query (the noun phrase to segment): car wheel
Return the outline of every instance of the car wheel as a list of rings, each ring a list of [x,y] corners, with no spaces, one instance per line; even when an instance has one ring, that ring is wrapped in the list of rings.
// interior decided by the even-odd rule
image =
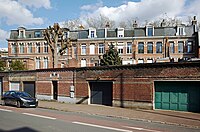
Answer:
[[[21,105],[20,101],[17,101],[17,108],[20,108],[21,106]]]

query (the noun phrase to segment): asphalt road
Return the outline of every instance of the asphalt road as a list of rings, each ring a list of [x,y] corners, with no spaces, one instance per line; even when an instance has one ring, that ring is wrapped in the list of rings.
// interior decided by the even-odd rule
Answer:
[[[17,108],[9,106],[0,106],[0,131],[3,132],[165,132],[199,132],[200,129],[188,128],[179,126],[171,125],[156,123],[139,121],[122,119],[118,118],[112,118],[104,117],[93,115],[89,115],[81,113],[67,112],[46,109],[34,108]]]

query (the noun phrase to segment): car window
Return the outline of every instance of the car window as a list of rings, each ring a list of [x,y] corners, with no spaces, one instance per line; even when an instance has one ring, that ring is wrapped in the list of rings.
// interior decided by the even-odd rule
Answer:
[[[17,94],[21,97],[31,97],[31,95],[27,94],[29,93],[23,92],[18,92]]]

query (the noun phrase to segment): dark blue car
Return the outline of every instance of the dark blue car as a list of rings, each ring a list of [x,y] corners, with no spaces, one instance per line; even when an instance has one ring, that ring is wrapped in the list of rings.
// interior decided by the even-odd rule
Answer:
[[[6,92],[5,92],[2,98],[2,105],[13,105],[19,107],[17,108],[24,107],[37,107],[38,105],[38,100],[30,95],[30,94],[27,93],[22,91],[8,91]]]

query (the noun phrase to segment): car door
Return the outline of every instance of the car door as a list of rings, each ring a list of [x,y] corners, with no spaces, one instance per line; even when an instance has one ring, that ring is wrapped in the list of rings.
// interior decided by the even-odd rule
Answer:
[[[11,92],[11,94],[9,96],[9,101],[11,105],[16,105],[16,93],[15,92]]]

